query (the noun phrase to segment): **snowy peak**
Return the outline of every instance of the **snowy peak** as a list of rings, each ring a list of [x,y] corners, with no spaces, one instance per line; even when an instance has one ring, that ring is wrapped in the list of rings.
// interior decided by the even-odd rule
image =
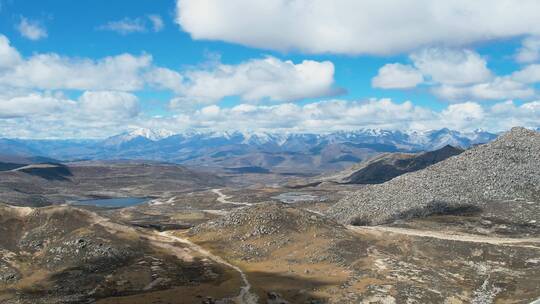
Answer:
[[[157,141],[171,136],[175,134],[174,132],[168,130],[162,129],[157,129],[139,128],[127,133],[127,137],[135,138],[136,137],[143,137],[150,140],[155,141]]]
[[[134,130],[117,135],[109,138],[104,141],[107,146],[117,145],[121,145],[132,141],[138,139],[142,139],[155,142],[168,137],[174,135],[174,132],[162,129],[157,129],[139,128]]]

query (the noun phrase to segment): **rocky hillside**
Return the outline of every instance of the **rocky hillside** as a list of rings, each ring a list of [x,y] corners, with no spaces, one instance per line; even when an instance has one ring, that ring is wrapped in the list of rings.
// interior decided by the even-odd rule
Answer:
[[[306,258],[313,262],[314,260],[338,259],[338,252],[332,252],[331,247],[317,246],[316,243],[337,243],[343,240],[350,240],[350,233],[341,225],[325,217],[302,209],[292,207],[282,203],[263,203],[246,208],[238,209],[223,217],[195,227],[190,232],[196,239],[211,243],[216,242],[227,244],[226,250],[232,251],[237,258],[250,260],[273,256],[271,252],[293,245],[298,245],[314,247]]]
[[[57,206],[40,208],[16,207],[0,204],[0,288],[0,303],[33,303],[94,303],[98,300],[102,299],[161,291],[174,288],[191,288],[198,285],[211,283],[213,287],[224,279],[222,267],[210,261],[201,261],[197,253],[187,248],[177,247],[183,255],[175,254],[175,247],[151,234],[141,232],[135,229],[112,222],[91,212],[66,206]],[[196,301],[186,294],[188,304]],[[145,303],[155,302],[150,297]]]
[[[387,232],[370,227],[347,227],[312,212],[284,204],[262,203],[234,211],[222,217],[200,225],[190,230],[190,239],[243,270],[251,285],[250,291],[257,294],[261,303],[406,303],[412,299],[417,303],[529,303],[538,297],[538,271],[540,266],[536,244],[517,246],[496,246],[478,239],[478,243],[434,237],[425,237]],[[445,226],[434,231],[445,231]],[[487,296],[494,301],[484,301]]]
[[[403,175],[379,185],[371,185],[344,198],[329,210],[329,215],[343,223],[364,224],[379,224],[397,219],[424,215],[461,209],[483,209],[489,201],[504,200],[521,200],[527,202],[538,202],[540,198],[540,140],[540,133],[522,128],[514,128],[493,142],[485,145],[475,147],[461,154],[419,171]],[[526,213],[517,212],[506,216],[515,221],[536,223],[540,218],[538,213]]]

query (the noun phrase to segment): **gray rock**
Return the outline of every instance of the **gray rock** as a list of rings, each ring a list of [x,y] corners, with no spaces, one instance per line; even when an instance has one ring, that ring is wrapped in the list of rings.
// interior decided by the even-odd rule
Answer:
[[[494,142],[476,147],[422,170],[402,175],[385,183],[377,185],[370,185],[357,192],[353,192],[328,210],[328,214],[340,222],[350,224],[379,224],[405,218],[424,216],[435,213],[443,213],[462,209],[481,210],[489,201],[500,200],[513,200],[517,198],[529,201],[540,201],[540,133],[523,128],[517,127],[499,137]],[[520,222],[524,220],[538,220],[538,214],[516,214],[507,216]]]

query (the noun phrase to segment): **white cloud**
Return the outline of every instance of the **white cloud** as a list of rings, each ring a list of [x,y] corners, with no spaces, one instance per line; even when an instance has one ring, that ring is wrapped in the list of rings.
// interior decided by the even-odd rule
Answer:
[[[0,74],[0,84],[11,85],[9,86],[43,89],[64,89],[87,90],[104,90],[108,89],[129,91],[143,88],[144,83],[140,76],[141,70],[151,66],[151,57],[147,55],[135,56],[128,54],[124,54],[112,57],[107,57],[96,61],[88,59],[77,59],[60,56],[56,54],[39,54],[31,57],[23,63],[4,73]]]
[[[93,118],[98,118],[100,117],[110,119],[118,119],[136,117],[139,113],[138,98],[134,95],[129,93],[112,91],[88,91],[83,93],[79,99],[81,108],[85,114]]]
[[[326,96],[337,93],[333,87],[334,79],[334,65],[328,61],[321,62],[306,60],[296,64],[291,61],[282,61],[273,57],[251,60],[235,65],[228,65],[219,63],[209,69],[195,70],[188,71],[183,74],[185,80],[182,87],[176,89],[180,94],[173,105],[182,103],[182,99],[186,102],[215,103],[228,96],[239,96],[245,101],[258,101],[266,99],[279,102]]]
[[[77,138],[100,137],[115,133],[132,122],[141,119],[137,97],[129,93],[110,91],[89,91],[84,93],[77,99],[70,99],[57,92],[41,93],[35,92],[12,97],[0,97],[0,136],[9,137],[44,138],[56,137],[61,138]]]
[[[389,99],[374,99],[366,101],[329,100],[303,105],[288,103],[276,105],[263,105],[241,104],[228,109],[214,105],[208,106],[192,113],[179,115],[176,119],[176,127],[182,129],[197,128],[217,130],[246,130],[280,132],[329,132],[343,130],[354,130],[362,128],[376,128],[406,130],[422,130],[439,129],[444,127],[464,131],[470,131],[480,128],[493,131],[501,131],[517,125],[532,127],[537,127],[540,116],[540,102],[536,101],[523,104],[519,106],[510,101],[497,103],[490,106],[472,102],[449,104],[445,109],[438,111],[415,105],[411,102],[397,103]],[[153,126],[160,126],[154,119]]]
[[[517,105],[512,101],[508,101],[493,105],[490,109],[490,124],[485,124],[496,130],[507,130],[514,126],[522,126],[535,128],[539,127],[540,115],[540,101],[534,101]]]
[[[30,20],[22,16],[19,23],[16,27],[22,36],[28,39],[33,40],[39,40],[47,37],[47,31],[43,25],[36,21]]]
[[[415,124],[415,120],[431,117],[432,111],[413,106],[411,102],[406,102],[402,104],[398,104],[386,99],[381,100],[372,100],[365,102],[351,102],[340,100],[331,100],[307,104],[303,106],[291,103],[287,103],[276,105],[260,105],[242,104],[229,108],[223,108],[216,105],[208,106],[180,118],[187,127],[215,129],[213,130],[246,130],[279,131],[314,132],[325,132],[348,129],[356,129],[362,127],[408,128]]]
[[[511,76],[511,78],[517,81],[524,83],[536,83],[540,82],[540,64],[532,64],[527,66],[523,69],[519,71],[514,72]]]
[[[183,83],[184,78],[181,74],[175,71],[165,68],[155,67],[146,72],[145,77],[146,81],[150,84],[158,88],[164,89],[168,89],[176,92],[181,90]]]
[[[131,18],[126,17],[120,20],[110,21],[105,24],[98,27],[97,29],[111,31],[124,35],[135,33],[144,33],[149,31],[149,27],[153,32],[160,32],[164,27],[164,23],[160,15],[152,14],[145,17]]]
[[[158,32],[162,30],[164,27],[164,23],[160,15],[152,14],[153,15],[148,15],[148,19],[149,19],[152,25],[152,28],[154,32]]]
[[[10,45],[10,41],[4,36],[0,34],[0,71],[5,68],[13,67],[21,62],[21,57],[17,50]]]
[[[422,83],[431,87],[431,91],[438,97],[447,101],[460,102],[471,100],[479,100],[533,99],[536,95],[536,90],[527,84],[531,83],[540,82],[540,65],[533,64],[508,76],[496,76],[488,69],[486,60],[476,52],[469,50],[458,50],[435,48],[430,48],[418,51],[410,55],[410,59],[414,67],[397,63],[385,65],[379,70],[379,74],[372,79],[372,86],[383,88],[410,88]]]
[[[423,76],[418,70],[413,67],[409,65],[405,65],[397,63],[392,64],[387,64],[380,68],[377,75],[372,79],[372,86],[376,88],[391,89],[400,89],[416,87],[416,86],[424,81]]]
[[[334,86],[334,65],[328,61],[322,62],[307,60],[295,64],[291,61],[283,61],[273,57],[249,60],[236,65],[230,65],[214,62],[207,66],[181,71],[176,71],[153,65],[151,56],[146,54],[138,56],[124,54],[98,59],[76,58],[61,56],[57,54],[35,54],[23,60],[17,50],[10,46],[9,41],[5,36],[0,35],[0,54],[5,54],[0,59],[0,88],[39,90],[69,90],[138,91],[150,86],[156,89],[173,91],[177,96],[171,105],[183,107],[188,104],[215,103],[228,96],[240,96],[244,101],[256,102],[268,100],[272,102],[290,101],[334,95],[339,92]]]
[[[77,100],[70,100],[60,96],[42,94],[38,95],[32,94],[19,97],[12,101],[0,99],[0,113],[12,113],[0,117],[0,137],[15,137],[19,136],[36,138],[59,137],[85,138],[109,136],[130,128],[140,127],[163,128],[179,132],[188,129],[200,129],[221,131],[244,130],[279,132],[306,132],[323,133],[342,130],[353,130],[363,128],[376,128],[406,130],[422,130],[439,129],[445,127],[462,131],[469,131],[480,128],[492,131],[501,131],[517,125],[529,127],[537,127],[540,120],[540,101],[534,101],[518,105],[511,101],[485,105],[473,102],[451,104],[441,111],[435,111],[426,107],[416,106],[411,102],[396,103],[389,99],[361,101],[329,100],[303,105],[288,103],[273,105],[240,104],[231,108],[212,105],[187,113],[164,117],[150,117],[138,112],[137,99],[133,95],[116,92],[86,92]],[[30,107],[30,111],[18,110],[20,104]]]
[[[528,63],[540,60],[540,35],[535,37],[528,37],[522,41],[522,47],[518,51],[516,55],[516,61],[523,63]]]
[[[0,118],[31,117],[35,116],[44,117],[54,117],[59,120],[76,118],[84,121],[92,120],[96,121],[103,120],[121,120],[125,118],[133,118],[139,114],[139,103],[138,98],[134,95],[129,93],[113,91],[86,91],[76,100],[68,99],[60,93],[40,93],[34,92],[23,95],[11,97],[0,97]]]
[[[480,124],[481,126],[485,117],[485,112],[483,108],[479,104],[472,102],[464,102],[466,103],[454,104],[450,105],[440,113],[441,123],[445,126],[452,129],[461,130],[466,130],[477,129]]]
[[[18,88],[54,90],[61,89],[88,90],[114,90],[131,91],[141,89],[145,82],[141,74],[151,67],[152,57],[148,55],[135,56],[128,54],[102,58],[98,60],[64,57],[53,53],[47,54],[37,54],[23,60],[17,50],[10,46],[9,41],[5,36],[0,35],[0,55],[7,55],[0,57],[0,86]]]
[[[540,9],[540,2],[533,0],[521,0],[518,6],[513,0],[483,0],[471,1],[467,0],[445,1],[419,0],[391,0],[387,1],[369,0],[364,1],[350,0],[331,1],[321,0],[278,0],[274,1],[254,0],[177,0],[176,22],[195,39],[205,39],[226,41],[254,47],[284,51],[293,49],[311,53],[371,54],[388,54],[411,51],[422,47],[439,46],[462,46],[470,43],[528,35],[540,35],[540,21],[537,13]]]
[[[433,88],[433,91],[436,95],[442,98],[453,101],[471,100],[492,100],[515,99],[529,99],[537,95],[534,89],[522,83],[514,81],[506,77],[496,77],[493,81],[466,86],[460,86],[444,85]]]
[[[455,50],[435,48],[430,48],[413,53],[410,57],[413,62],[415,67],[419,69],[423,75],[430,77],[432,81],[439,83],[453,85],[460,85],[477,83],[489,80],[493,77],[492,73],[487,67],[487,61],[475,52],[468,50]]]
[[[32,93],[27,95],[4,99],[0,97],[0,119],[20,117],[29,117],[37,115],[49,115],[52,113],[59,113],[74,108],[76,102],[59,97],[43,95],[43,94]]]
[[[122,35],[125,35],[133,33],[139,33],[147,31],[146,27],[142,19],[138,18],[127,18],[127,17],[120,20],[107,22],[107,23],[103,25],[98,27],[98,29],[103,30],[113,31],[118,33]]]

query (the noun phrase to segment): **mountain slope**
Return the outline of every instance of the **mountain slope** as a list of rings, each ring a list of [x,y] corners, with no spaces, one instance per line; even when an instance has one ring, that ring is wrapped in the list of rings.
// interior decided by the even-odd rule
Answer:
[[[452,156],[462,153],[462,149],[453,147],[449,145],[434,151],[418,153],[385,153],[357,164],[347,169],[337,173],[313,179],[308,184],[316,182],[331,182],[347,184],[380,184],[405,173],[412,172],[422,169],[446,159]]]
[[[417,154],[385,154],[384,156],[368,162],[348,176],[344,180],[345,183],[358,184],[376,184],[385,182],[393,178],[406,173],[420,170],[446,159],[452,156],[460,154],[463,150],[448,145],[435,151],[426,152]]]
[[[251,283],[251,292],[257,293],[261,303],[404,303],[413,299],[418,303],[489,303],[479,301],[479,291],[487,293],[493,292],[494,303],[518,302],[529,303],[538,297],[538,272],[540,264],[528,262],[537,260],[538,248],[501,246],[490,244],[481,239],[477,242],[463,241],[454,235],[455,239],[447,239],[445,233],[439,233],[444,237],[438,238],[392,233],[369,228],[344,226],[318,214],[286,204],[262,203],[235,210],[222,217],[192,228],[189,233],[190,240],[205,247],[243,270]],[[279,295],[280,301],[271,301]]]
[[[155,303],[157,298],[167,299],[166,295],[150,295],[168,289],[183,294],[183,300],[175,303],[200,303],[200,299],[190,295],[198,287],[210,294],[215,292],[212,288],[219,289],[219,284],[230,279],[229,270],[212,261],[202,261],[199,253],[184,245],[174,243],[150,232],[139,230],[113,222],[94,213],[85,210],[64,206],[55,206],[40,208],[16,207],[0,204],[0,303],[46,304],[53,303],[94,303],[99,300],[110,298],[114,301],[121,296],[148,296],[143,303]],[[229,296],[235,295],[237,287],[229,285]]]
[[[534,202],[540,200],[540,138],[540,133],[522,128],[514,128],[493,142],[485,145],[475,147],[463,153],[422,170],[400,176],[382,184],[368,186],[361,191],[355,192],[343,199],[329,210],[329,215],[343,223],[364,224],[379,224],[397,219],[417,216],[463,208],[481,209],[492,200],[512,200],[517,199]],[[519,222],[538,221],[538,213],[516,213],[505,215],[508,219]]]
[[[211,174],[203,173],[188,169],[180,165],[144,162],[101,162],[93,161],[62,164],[36,164],[28,165],[9,171],[0,171],[0,201],[14,205],[35,206],[41,206],[66,202],[83,198],[104,197],[141,197],[158,196],[165,192],[183,192],[220,186],[224,185],[224,180]]]

